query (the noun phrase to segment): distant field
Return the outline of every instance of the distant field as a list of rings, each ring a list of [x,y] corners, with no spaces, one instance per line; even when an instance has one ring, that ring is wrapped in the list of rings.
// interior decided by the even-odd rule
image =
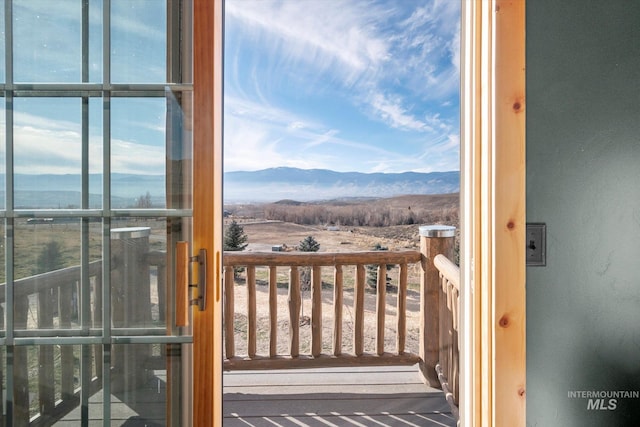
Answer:
[[[417,249],[419,244],[418,225],[377,228],[368,227],[342,228],[332,231],[326,227],[301,225],[284,222],[240,222],[248,238],[249,245],[246,250],[251,251],[271,251],[271,247],[275,245],[285,245],[290,248],[294,248],[306,237],[311,235],[320,243],[322,252],[343,252],[371,250],[376,243],[389,247],[390,250]]]
[[[224,206],[230,215],[224,222],[236,221],[241,224],[248,239],[247,251],[271,251],[273,246],[283,246],[292,250],[306,237],[312,235],[320,245],[320,252],[348,252],[372,250],[377,243],[393,251],[419,250],[419,225],[438,224],[458,226],[459,198],[458,194],[429,196],[405,196],[386,199],[345,199],[308,203],[286,200],[270,204],[250,204]],[[406,350],[418,353],[420,298],[419,288],[420,278],[419,265],[413,264],[408,269],[407,319]],[[266,354],[268,350],[269,324],[267,274],[266,269],[256,269],[257,280],[258,354]],[[288,301],[287,296],[288,270],[282,267],[278,277],[278,352],[284,354],[288,351]],[[236,354],[246,354],[247,293],[243,282],[236,284],[235,305]],[[343,343],[345,351],[350,351],[353,333],[353,285],[355,278],[353,267],[344,268],[344,294]],[[330,352],[332,331],[333,271],[330,267],[322,270],[323,292],[323,347]],[[365,351],[375,352],[376,295],[369,290],[365,296]],[[389,324],[385,338],[386,348],[393,348],[395,337],[393,324],[396,320],[395,310],[397,293],[390,291],[387,295],[387,320]],[[389,220],[389,225],[375,226],[371,224],[345,225],[347,215],[360,216],[379,223],[382,217]],[[311,329],[308,322],[300,325],[301,353],[308,353],[311,340]],[[312,303],[308,292],[302,292],[302,316],[311,314]],[[393,220],[406,221],[408,213],[413,213],[413,224],[393,224]],[[389,269],[388,276],[397,281],[398,267]],[[284,213],[289,215],[290,221],[274,219]]]
[[[312,235],[321,245],[321,251],[344,251],[370,250],[377,242],[391,250],[417,249],[419,244],[419,225],[444,224],[459,227],[459,194],[439,195],[414,195],[380,199],[345,199],[308,203],[303,203],[290,200],[269,204],[256,204],[228,205],[224,207],[230,214],[226,221],[235,220],[242,225],[249,239],[249,246],[247,250],[271,250],[271,246],[284,244],[292,248],[308,235]],[[366,214],[373,222],[377,222],[383,213],[389,220],[389,225],[366,224],[353,225],[344,220],[349,218],[350,212],[353,216]],[[272,218],[274,205],[281,211],[289,212],[291,218]],[[402,222],[411,212],[414,216],[411,223]],[[395,225],[393,219],[399,220]]]

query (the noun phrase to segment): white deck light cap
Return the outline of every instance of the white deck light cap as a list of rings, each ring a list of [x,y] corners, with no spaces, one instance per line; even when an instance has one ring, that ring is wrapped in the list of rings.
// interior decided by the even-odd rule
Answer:
[[[111,239],[117,240],[124,239],[133,239],[146,237],[150,236],[150,227],[128,227],[124,228],[117,228],[111,230]]]
[[[433,238],[438,237],[454,237],[455,233],[456,227],[452,226],[442,225],[427,225],[419,227],[419,232],[420,236]]]

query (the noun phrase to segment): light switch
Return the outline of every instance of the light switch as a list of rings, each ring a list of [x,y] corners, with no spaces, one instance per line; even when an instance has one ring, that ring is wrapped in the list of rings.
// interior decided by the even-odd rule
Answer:
[[[546,224],[542,223],[527,223],[526,228],[526,266],[546,266]]]

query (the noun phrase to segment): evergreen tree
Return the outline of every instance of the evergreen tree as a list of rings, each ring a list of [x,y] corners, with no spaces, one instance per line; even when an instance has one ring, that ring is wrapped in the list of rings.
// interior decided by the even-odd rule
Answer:
[[[227,227],[224,234],[223,251],[242,251],[247,247],[248,243],[247,244],[248,236],[244,232],[243,227],[238,224],[234,219]],[[244,267],[234,267],[234,278],[238,277],[240,273],[244,271]]]
[[[62,255],[62,248],[58,241],[49,241],[41,249],[37,257],[36,263],[34,267],[34,274],[45,273],[51,271],[60,269],[64,267],[64,261]]]
[[[366,267],[367,273],[367,277],[366,282],[369,287],[373,289],[377,289],[378,271],[378,265],[367,265]],[[375,250],[379,250],[384,251],[388,250],[388,247],[383,247],[380,243],[376,243],[376,245],[371,249]],[[389,287],[390,285],[391,279],[387,274],[386,279],[386,286]],[[391,264],[386,264],[387,272],[395,266]]]
[[[224,234],[223,251],[240,251],[244,250],[247,246],[248,236],[244,232],[243,227],[238,224],[234,219],[227,227]]]
[[[319,251],[320,247],[320,245],[315,239],[313,236],[307,236],[306,238],[301,241],[300,242],[298,246],[298,250],[302,252],[315,252]]]
[[[315,239],[313,236],[308,236],[301,241],[298,246],[298,250],[302,252],[318,252],[320,248],[320,244]],[[303,267],[300,272],[300,276],[301,280],[300,285],[302,290],[306,290],[310,289],[311,281],[311,271],[310,267]]]

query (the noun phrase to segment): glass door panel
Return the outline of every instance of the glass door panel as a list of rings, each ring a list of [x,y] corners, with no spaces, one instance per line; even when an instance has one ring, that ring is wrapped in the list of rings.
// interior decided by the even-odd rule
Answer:
[[[185,364],[193,340],[190,328],[175,326],[175,243],[191,240],[192,194],[191,77],[183,72],[191,68],[191,1],[143,0],[60,0],[55,7],[43,0],[4,0],[0,9],[2,65],[0,72],[0,232],[3,237],[0,257],[0,426],[184,425],[191,407],[186,399],[190,372]]]
[[[165,7],[158,7],[164,0],[143,0],[111,0],[112,16],[116,21],[111,30],[112,39],[111,70],[113,82],[122,83],[156,83],[166,81],[167,31],[167,11]],[[146,58],[145,62],[140,60]]]
[[[82,70],[82,42],[81,38],[82,12],[81,2],[73,0],[56,0],[56,7],[51,7],[51,2],[47,0],[4,0],[12,5],[13,27],[12,31],[14,59],[13,64],[7,64],[13,68],[14,82],[80,82]]]

